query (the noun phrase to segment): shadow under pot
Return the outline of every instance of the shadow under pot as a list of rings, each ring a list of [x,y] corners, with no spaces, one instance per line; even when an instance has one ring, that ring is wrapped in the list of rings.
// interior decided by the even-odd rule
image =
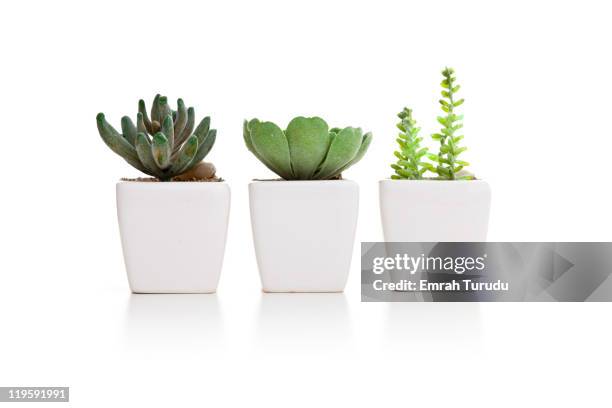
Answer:
[[[222,267],[226,240],[230,202],[230,188],[225,182],[149,182],[126,181],[117,183],[116,187],[118,216],[124,257],[130,287],[133,293],[212,293],[216,291]]]
[[[256,181],[249,184],[251,220],[257,261],[264,292],[342,292],[346,285],[349,273],[358,215],[359,188],[357,183],[347,180],[325,180],[321,181]]]

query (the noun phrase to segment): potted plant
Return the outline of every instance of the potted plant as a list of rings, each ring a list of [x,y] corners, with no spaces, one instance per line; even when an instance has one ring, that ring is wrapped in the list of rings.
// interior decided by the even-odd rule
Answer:
[[[283,180],[256,180],[249,185],[251,218],[257,260],[264,292],[340,292],[344,290],[348,276],[358,214],[359,189],[357,183],[342,179],[341,173],[361,159],[367,150],[372,138],[371,133],[363,134],[362,129],[350,127],[329,129],[327,123],[319,117],[295,117],[284,130],[271,122],[264,122],[254,119],[244,122],[244,138],[247,148],[263,163]]]
[[[457,133],[462,127],[463,116],[457,113],[457,108],[463,104],[464,99],[457,99],[456,95],[460,88],[456,81],[456,77],[453,68],[447,68],[442,71],[442,98],[439,102],[444,114],[436,118],[442,127],[440,131],[432,135],[432,139],[438,144],[438,151],[433,153],[421,145],[422,139],[419,135],[420,129],[412,115],[412,110],[406,108],[398,114],[400,121],[397,125],[400,131],[397,141],[400,149],[394,153],[398,161],[391,166],[395,171],[391,178],[380,181],[379,188],[381,213],[385,242],[420,242],[485,241],[487,234],[491,194],[489,185],[465,170],[468,163],[458,158],[467,149],[461,146],[462,136]]]
[[[216,130],[210,128],[210,117],[206,117],[195,127],[195,112],[193,107],[187,108],[182,100],[178,98],[176,111],[171,109],[165,96],[156,95],[148,115],[143,99],[139,103],[136,124],[126,115],[121,120],[121,134],[107,122],[103,113],[97,114],[97,126],[100,135],[109,148],[122,157],[132,166],[151,177],[134,179],[122,179],[116,186],[118,217],[125,263],[130,287],[134,293],[211,293],[216,291],[223,260],[230,204],[230,188],[217,177],[213,164],[201,162],[213,147],[216,137]]]

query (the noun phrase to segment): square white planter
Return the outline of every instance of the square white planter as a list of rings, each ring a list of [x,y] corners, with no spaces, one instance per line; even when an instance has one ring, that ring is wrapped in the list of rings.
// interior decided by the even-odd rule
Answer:
[[[347,180],[327,180],[323,181],[257,181],[249,184],[251,218],[256,255],[264,292],[340,292],[344,290],[349,273],[358,214],[359,189],[357,183]]]
[[[118,217],[125,263],[130,287],[133,293],[212,293],[216,291],[222,266],[226,240],[230,202],[230,190],[228,184],[221,182],[128,182],[118,182],[116,188]]]
[[[475,242],[486,241],[488,228],[491,194],[490,186],[483,180],[459,181],[421,180],[381,180],[379,186],[380,206],[385,242]]]

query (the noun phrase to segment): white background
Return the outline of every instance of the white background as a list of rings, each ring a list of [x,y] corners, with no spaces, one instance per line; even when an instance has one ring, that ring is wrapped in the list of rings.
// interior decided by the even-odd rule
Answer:
[[[83,2],[55,1],[10,1],[0,14],[1,58],[1,166],[0,385],[71,386],[71,405],[87,407],[128,406],[296,407],[329,406],[610,406],[611,304],[360,304],[358,250],[354,255],[349,285],[343,295],[265,295],[261,294],[250,231],[247,190],[249,180],[273,175],[244,148],[241,133],[242,118],[258,117],[284,125],[295,115],[321,115],[333,126],[360,126],[374,132],[374,142],[363,160],[344,175],[361,183],[361,203],[357,242],[382,240],[378,209],[377,180],[390,176],[397,112],[405,105],[412,106],[427,135],[434,130],[441,69],[448,64],[456,69],[465,99],[465,140],[472,171],[492,184],[493,200],[489,239],[504,241],[610,241],[610,210],[612,65],[610,11],[605,1],[409,2],[374,1],[242,2],[123,1]],[[210,113],[219,136],[209,158],[232,187],[232,204],[225,264],[217,296],[131,296],[125,277],[115,212],[114,181],[139,174],[104,146],[95,129],[95,115],[102,110],[116,127],[123,114],[135,115],[139,97],[149,101],[157,91],[195,106],[198,118]]]

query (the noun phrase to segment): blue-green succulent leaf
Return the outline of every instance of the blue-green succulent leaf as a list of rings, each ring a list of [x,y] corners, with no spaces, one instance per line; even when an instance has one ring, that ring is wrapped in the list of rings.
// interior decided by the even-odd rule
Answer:
[[[180,174],[185,171],[192,162],[198,151],[198,140],[196,136],[192,135],[183,145],[179,151],[176,159],[170,168],[168,172],[174,176]]]
[[[146,105],[144,100],[140,99],[138,105],[138,110],[141,115],[142,115],[142,120],[144,127],[145,131],[149,133],[152,133],[151,119],[150,121],[146,108]],[[144,131],[139,129],[138,131]],[[137,121],[137,126],[138,124],[138,119]]]
[[[165,96],[161,96],[158,103],[159,105],[159,122],[162,123],[168,115],[172,116],[172,110],[170,106],[169,107],[168,98]]]
[[[162,124],[162,128],[161,130],[168,140],[169,144],[172,150],[174,147],[175,136],[174,133],[174,125],[173,120],[171,114],[167,114],[164,119]]]
[[[189,165],[184,171],[186,171],[203,160],[211,150],[215,142],[216,138],[216,129],[210,129],[207,135],[200,144],[199,141],[197,152],[192,161]]]
[[[159,132],[154,135],[151,145],[151,149],[154,160],[157,165],[161,170],[165,170],[169,167],[171,163],[170,159],[171,155],[171,150],[170,145],[168,140],[164,134]]]
[[[198,138],[198,142],[201,144],[208,135],[208,134],[210,127],[210,117],[206,116],[208,117],[203,118],[196,128],[193,134],[197,136]]]
[[[137,115],[137,124],[136,122],[137,129],[137,133],[141,133],[139,132],[145,133],[146,136],[149,131],[147,127],[151,125],[147,125],[145,121],[144,116],[140,111]]]
[[[187,121],[179,139],[181,142],[187,140],[188,137],[192,135],[192,133],[195,123],[195,111],[193,107],[189,107],[187,110]]]
[[[154,176],[158,177],[161,171],[155,162],[152,154],[151,145],[148,136],[142,132],[138,132],[136,139],[136,144],[135,146],[138,157],[141,162],[150,172],[149,174],[156,175]]]
[[[156,94],[153,101],[151,109],[151,122],[156,121],[159,123],[161,121],[160,118],[159,100],[161,96],[160,94]]]
[[[137,169],[148,174],[145,167],[140,162],[133,146],[126,140],[106,121],[103,113],[99,113],[96,118],[98,131],[103,140],[111,150],[123,158],[131,165]]]
[[[137,131],[136,127],[128,115],[121,118],[121,125],[123,136],[132,146],[134,146],[136,137]]]
[[[180,144],[185,140],[180,140],[180,138],[187,122],[187,109],[183,101],[180,97],[177,101],[177,107],[176,120],[174,124],[175,144]]]

